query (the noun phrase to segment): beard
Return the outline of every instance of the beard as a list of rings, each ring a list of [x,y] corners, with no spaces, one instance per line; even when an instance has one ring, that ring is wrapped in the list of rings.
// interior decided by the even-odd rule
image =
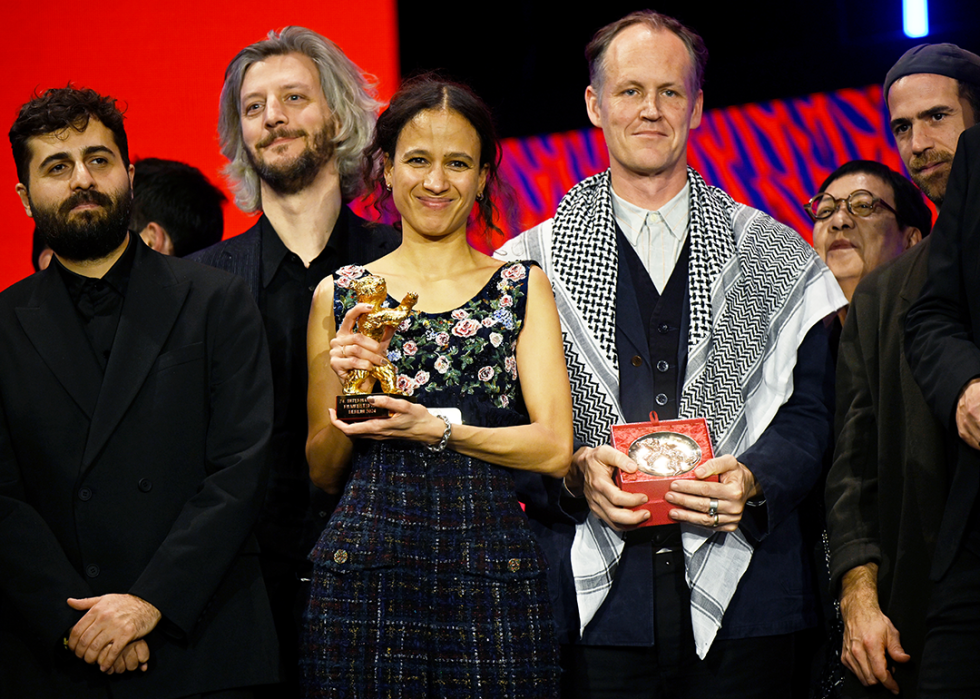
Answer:
[[[39,208],[32,199],[29,202],[37,231],[46,244],[58,256],[70,261],[79,262],[103,259],[119,247],[123,242],[128,232],[132,199],[130,187],[113,196],[96,190],[80,190],[74,193],[60,205],[55,208]],[[93,203],[103,207],[70,214],[73,208],[84,203]]]
[[[332,125],[328,122],[313,135],[312,142],[308,141],[305,149],[291,161],[274,164],[268,163],[258,157],[257,153],[258,149],[267,147],[277,139],[282,137],[293,138],[308,136],[306,131],[299,129],[276,129],[256,145],[256,153],[246,147],[245,151],[250,163],[262,181],[278,194],[287,195],[298,193],[312,184],[323,166],[329,162],[335,151],[333,140]]]
[[[939,163],[951,163],[953,159],[953,154],[947,151],[930,151],[927,155],[913,157],[908,164],[909,173],[912,180],[932,203],[940,208],[943,202],[950,173],[949,168],[941,168],[937,171],[924,175],[920,173],[920,169]]]

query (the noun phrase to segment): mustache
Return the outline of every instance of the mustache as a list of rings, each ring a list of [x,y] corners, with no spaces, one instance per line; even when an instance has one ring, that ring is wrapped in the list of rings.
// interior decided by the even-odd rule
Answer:
[[[97,190],[79,190],[71,195],[62,204],[59,208],[59,212],[62,216],[66,216],[77,206],[82,204],[93,203],[108,209],[112,207],[113,201],[111,197],[104,193]]]
[[[914,156],[909,162],[908,168],[912,171],[919,171],[929,166],[940,163],[947,163],[951,162],[953,158],[953,154],[947,151],[932,151],[922,156]]]
[[[306,131],[301,129],[292,129],[280,128],[272,132],[256,144],[256,148],[263,148],[269,146],[276,140],[280,138],[295,138],[307,136]]]

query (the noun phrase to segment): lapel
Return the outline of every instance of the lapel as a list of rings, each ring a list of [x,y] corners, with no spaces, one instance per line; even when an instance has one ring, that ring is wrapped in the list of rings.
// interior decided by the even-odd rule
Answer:
[[[261,234],[261,221],[266,220],[264,215],[249,229],[236,238],[223,249],[224,263],[216,265],[220,268],[242,277],[246,282],[253,299],[258,305],[262,286],[261,277],[261,261],[262,257]]]
[[[901,302],[899,306],[900,317],[904,318],[910,306],[920,295],[927,273],[928,249],[931,238],[927,237],[917,245],[921,246],[917,253],[926,259],[922,260],[917,259],[910,267],[902,282],[900,293]]]
[[[341,260],[341,265],[352,264],[366,264],[380,258],[397,248],[401,240],[401,234],[390,226],[383,224],[370,224],[352,211],[346,205],[341,208],[341,218],[337,220],[339,225],[343,220],[343,228],[335,227],[333,235],[344,234],[347,238],[349,260]]]
[[[92,419],[92,424],[82,460],[82,469],[88,468],[114,431],[140,389],[171,331],[190,287],[190,281],[177,281],[162,255],[149,250],[136,235],[132,238],[137,247],[130,279],[117,331]]]
[[[202,257],[192,256],[193,259],[229,272],[244,279],[254,300],[258,305],[262,286],[261,277],[261,261],[262,257],[261,230],[262,221],[267,219],[263,215],[254,225],[241,234],[217,244],[221,248],[219,252],[212,257],[208,256]]]
[[[28,305],[16,308],[16,314],[23,329],[37,352],[72,398],[88,417],[92,417],[101,384],[101,370],[91,350],[77,313],[58,270],[52,265],[38,275],[38,284]]]
[[[261,270],[262,249],[261,238],[260,224],[258,222],[253,229],[255,232],[252,240],[247,241],[249,245],[245,259],[246,268],[241,275],[245,278],[247,282],[254,301],[258,304],[260,299],[262,284],[261,279],[262,275]]]
[[[636,288],[633,282],[629,264],[618,264],[615,316],[617,328],[628,341],[632,348],[631,353],[641,356],[644,361],[644,366],[648,366],[650,362],[648,342],[645,323],[641,315],[636,293]],[[621,248],[624,244],[623,238],[616,238],[619,252],[618,260],[622,260],[625,251]],[[623,355],[623,348],[618,347],[619,353]]]

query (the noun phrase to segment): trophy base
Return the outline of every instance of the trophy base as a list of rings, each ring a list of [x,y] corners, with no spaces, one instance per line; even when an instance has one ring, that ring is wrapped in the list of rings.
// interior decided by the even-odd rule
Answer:
[[[404,395],[375,393],[373,394],[354,394],[338,396],[336,408],[337,418],[342,421],[350,423],[373,419],[386,419],[390,417],[389,411],[385,408],[373,405],[368,400],[369,396],[380,396],[385,395],[392,398],[413,401],[410,397]]]

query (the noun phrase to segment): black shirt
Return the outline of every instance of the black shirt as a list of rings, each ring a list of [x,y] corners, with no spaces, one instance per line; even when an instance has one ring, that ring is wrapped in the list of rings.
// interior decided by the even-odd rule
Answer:
[[[131,235],[129,243],[121,256],[101,278],[92,278],[77,274],[69,270],[54,255],[53,259],[77,311],[90,346],[101,369],[105,371],[117,328],[130,277],[134,256],[135,245]]]
[[[338,267],[351,264],[367,264],[395,249],[401,236],[389,226],[372,226],[343,206],[325,248],[307,269],[285,246],[267,218],[263,215],[247,232],[192,255],[192,259],[241,276],[246,280],[262,315],[270,348],[275,389],[275,411],[272,441],[272,467],[266,499],[256,529],[262,548],[264,570],[308,568],[307,554],[316,542],[338,499],[315,488],[309,480],[305,451],[308,424],[306,408],[307,375],[306,352],[306,330],[313,291],[318,283]]]
[[[274,384],[274,422],[271,449],[273,457],[272,475],[266,501],[257,530],[264,552],[304,560],[315,541],[310,541],[303,534],[312,530],[303,523],[307,516],[324,519],[333,503],[319,507],[317,512],[308,512],[310,504],[308,468],[305,456],[307,433],[307,390],[306,331],[313,293],[320,281],[342,266],[351,263],[349,250],[350,214],[344,205],[326,246],[307,268],[296,254],[288,250],[266,217],[260,218],[261,254],[261,285],[258,302],[268,339]]]

